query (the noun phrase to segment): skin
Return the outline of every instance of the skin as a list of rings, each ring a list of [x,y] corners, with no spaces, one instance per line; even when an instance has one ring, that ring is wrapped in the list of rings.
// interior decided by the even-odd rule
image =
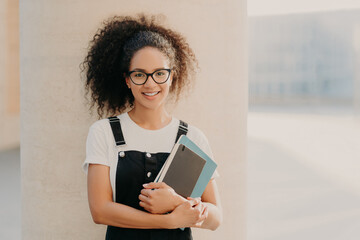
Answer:
[[[171,117],[165,109],[166,98],[167,98],[172,81],[172,73],[167,82],[158,85],[150,76],[144,85],[136,85],[132,83],[129,77],[126,78],[127,85],[131,90],[134,97],[134,108],[129,113],[129,115],[133,121],[143,128],[153,130],[159,129],[167,125],[171,121]],[[133,57],[130,64],[130,71],[141,70],[147,73],[151,73],[158,69],[165,68],[170,68],[169,61],[167,57],[161,52],[155,48],[151,47],[144,47],[136,52]],[[159,92],[157,95],[150,97],[143,94],[152,92]]]
[[[196,226],[203,222],[207,215],[207,213],[200,203],[200,199],[192,199],[180,205],[170,214],[154,214],[135,209],[126,205],[113,202],[112,197],[112,191],[110,183],[109,173],[110,169],[106,166],[97,164],[90,164],[88,171],[88,199],[91,213],[94,223],[108,225],[126,228],[136,228],[141,229],[162,228],[173,229],[181,227]]]
[[[159,214],[169,212],[188,200],[179,195],[170,187],[164,183],[155,183],[153,182],[148,184],[144,184],[144,188],[139,196],[140,206],[144,207],[148,212]],[[208,214],[204,221],[196,227],[214,230],[221,224],[222,218],[222,212],[219,195],[216,182],[213,178],[207,186],[201,198],[201,203],[208,209]]]
[[[96,164],[90,164],[88,171],[88,197],[91,214],[95,223],[128,228],[150,229],[153,228],[166,228],[171,229],[175,228],[192,227],[204,228],[214,230],[219,226],[222,220],[222,214],[219,195],[215,180],[211,180],[205,190],[201,198],[194,199],[190,198],[186,199],[177,194],[172,188],[163,183],[149,183],[145,185],[139,196],[139,205],[145,208],[148,212],[141,211],[125,205],[113,202],[112,197],[113,196],[109,174],[110,169],[108,166]],[[172,118],[165,110],[165,105],[166,101],[172,81],[172,74],[169,79],[165,84],[156,84],[150,76],[145,85],[136,85],[131,82],[129,78],[126,78],[127,85],[131,90],[134,96],[134,107],[129,113],[130,118],[141,127],[152,130],[160,129],[170,123]],[[151,73],[160,68],[170,68],[168,58],[161,52],[157,49],[152,47],[144,47],[136,52],[131,61],[129,71],[137,70],[141,70],[147,73]],[[147,96],[143,93],[152,93],[157,92],[156,96]],[[169,214],[162,213],[172,212]]]

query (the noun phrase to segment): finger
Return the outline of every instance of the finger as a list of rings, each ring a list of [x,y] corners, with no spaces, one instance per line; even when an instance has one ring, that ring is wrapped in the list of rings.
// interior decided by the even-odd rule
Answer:
[[[140,200],[139,205],[145,209],[145,210],[150,211],[148,210],[150,206],[144,202],[142,200],[141,202]]]
[[[147,196],[140,194],[138,198],[140,198],[138,199],[145,203],[149,204],[149,198]]]
[[[208,215],[208,211],[206,210],[205,209],[205,213],[201,215],[197,222],[202,222],[206,219]]]
[[[209,213],[207,205],[206,207],[205,205],[204,210],[202,213],[202,216],[205,216],[205,220],[208,216],[208,212]]]
[[[200,200],[202,199],[199,197],[195,198],[189,197],[186,198],[189,200],[193,199]]]
[[[188,201],[192,204],[190,205],[193,206],[197,205],[201,202],[200,198],[188,198],[190,197],[186,198],[190,200]]]
[[[195,227],[200,228],[202,226],[198,223],[196,223],[191,226],[189,227]]]
[[[152,193],[152,190],[150,189],[142,189],[141,192],[141,194],[147,197],[150,197]]]
[[[199,221],[201,222],[196,222],[193,226],[193,227],[197,227],[200,228],[202,225],[204,221]]]
[[[196,209],[200,211],[200,214],[202,212],[205,205],[200,201],[194,206],[194,209]]]
[[[201,204],[196,205],[194,208],[193,206],[193,210],[198,214],[198,217],[200,217],[203,209],[202,208]]]
[[[198,204],[198,201],[195,199],[192,199],[188,200],[188,203],[191,204],[189,205],[193,207],[194,206]]]
[[[160,182],[162,188],[169,188],[171,187],[164,182]]]
[[[143,186],[144,188],[149,189],[165,188],[169,186],[166,183],[162,182],[149,182],[151,183],[143,184]]]
[[[193,227],[201,228],[203,223],[203,221],[199,222],[198,222],[193,225]]]
[[[203,214],[205,206],[203,205],[205,204],[198,204],[201,206],[200,209],[200,216]]]
[[[181,204],[182,205],[187,207],[185,208],[192,208],[192,203],[190,201],[186,201]]]
[[[143,184],[143,186],[144,188],[149,189],[158,188],[157,185],[157,183],[153,182],[149,182],[151,183]]]

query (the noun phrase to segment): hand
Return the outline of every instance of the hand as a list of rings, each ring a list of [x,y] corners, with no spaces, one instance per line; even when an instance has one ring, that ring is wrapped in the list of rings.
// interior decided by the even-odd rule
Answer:
[[[139,205],[149,212],[159,214],[166,213],[174,210],[177,206],[186,201],[187,200],[179,195],[169,186],[165,182],[160,182],[156,183],[152,182],[144,185],[144,189],[141,190],[141,194],[139,196],[140,201]]]
[[[201,202],[200,198],[192,199],[194,198],[188,198],[188,200],[177,207],[174,210],[170,215],[172,218],[173,224],[173,228],[196,227],[201,227],[201,226],[206,218],[207,218],[208,214],[207,206],[206,206]]]
[[[200,210],[201,216],[199,220],[194,224],[191,226],[189,227],[198,227],[200,228],[208,216],[208,208],[201,200],[201,198],[197,198],[201,201],[194,207]],[[190,202],[190,200],[194,200],[194,198],[189,197],[187,198]]]

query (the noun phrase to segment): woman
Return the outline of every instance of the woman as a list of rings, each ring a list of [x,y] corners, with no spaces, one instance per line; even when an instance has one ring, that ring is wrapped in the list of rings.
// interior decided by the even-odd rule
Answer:
[[[192,239],[190,226],[215,230],[221,222],[222,214],[215,178],[218,173],[214,174],[200,199],[184,198],[164,183],[154,183],[155,178],[179,136],[185,134],[211,156],[211,151],[206,138],[200,130],[173,117],[167,112],[165,105],[171,95],[176,101],[185,86],[190,83],[196,67],[196,60],[192,51],[181,35],[156,23],[156,19],[140,15],[136,17],[115,17],[108,21],[103,28],[98,31],[91,43],[88,54],[83,63],[83,69],[86,73],[86,88],[91,97],[91,108],[96,106],[99,117],[111,115],[117,116],[98,120],[90,127],[87,140],[84,169],[88,174],[88,196],[91,213],[95,223],[108,225],[106,239]]]

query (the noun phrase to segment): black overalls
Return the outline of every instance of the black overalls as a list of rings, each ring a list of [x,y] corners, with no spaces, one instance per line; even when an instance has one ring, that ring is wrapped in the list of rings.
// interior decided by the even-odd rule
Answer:
[[[147,211],[140,206],[138,197],[143,188],[142,184],[146,183],[153,182],[170,153],[149,153],[132,150],[130,151],[121,151],[118,155],[118,162],[116,171],[115,186],[115,202],[127,205],[140,210]],[[190,228],[180,229],[133,229],[108,226],[106,234],[106,240],[138,240],[161,240],[165,239],[174,240],[185,240],[192,239],[191,230]],[[120,120],[118,117],[110,117],[109,120],[117,147],[126,143],[121,129]],[[176,142],[181,135],[186,135],[188,130],[186,122],[180,121],[180,123],[176,139]]]

